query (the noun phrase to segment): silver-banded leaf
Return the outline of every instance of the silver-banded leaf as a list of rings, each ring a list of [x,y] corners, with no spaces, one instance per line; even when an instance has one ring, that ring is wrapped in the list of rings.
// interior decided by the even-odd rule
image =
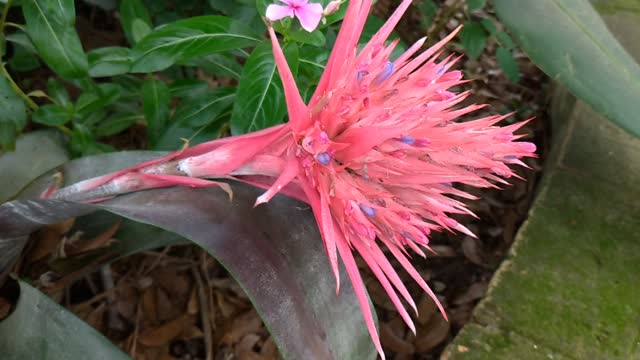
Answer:
[[[528,55],[547,75],[565,85],[572,93],[592,106],[595,110],[635,136],[640,136],[640,122],[637,117],[640,111],[640,66],[611,33],[600,16],[588,1],[580,0],[544,0],[528,1],[494,0],[493,4],[497,13],[501,19],[514,34],[514,38]]]
[[[130,358],[96,330],[78,318],[71,312],[53,301],[46,295],[24,282],[20,281],[19,286],[20,292],[16,308],[9,316],[0,322],[0,345],[3,360],[47,359],[52,360],[75,359],[118,360],[130,360]]]
[[[129,194],[98,204],[80,204],[62,201],[40,200],[17,200],[0,205],[0,239],[24,235],[44,224],[59,222],[66,216],[77,216],[100,209],[174,232],[200,245],[224,265],[246,291],[271,332],[285,357],[289,359],[313,358],[332,359],[373,359],[375,353],[350,283],[342,282],[340,296],[335,295],[335,282],[314,219],[308,206],[282,196],[275,197],[269,204],[256,208],[252,207],[255,199],[262,191],[248,186],[233,183],[234,200],[230,201],[227,195],[218,189],[201,189],[173,188],[145,191]],[[125,152],[101,155],[79,159],[64,166],[61,171],[67,181],[71,183],[156,157],[161,154],[145,152]],[[33,184],[22,196],[38,193],[51,182],[46,176]]]

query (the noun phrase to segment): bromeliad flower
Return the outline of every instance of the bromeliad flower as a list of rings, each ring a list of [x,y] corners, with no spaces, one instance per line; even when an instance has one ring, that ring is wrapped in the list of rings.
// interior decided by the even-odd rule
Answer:
[[[287,5],[282,5],[272,4],[267,7],[266,12],[266,18],[272,21],[276,21],[288,17],[292,18],[296,17],[300,20],[301,25],[306,31],[311,32],[315,30],[319,23],[323,15],[323,8],[321,4],[315,3],[311,3],[307,0],[278,0]]]
[[[451,93],[450,88],[464,83],[461,72],[451,69],[458,59],[449,56],[439,61],[443,46],[457,34],[457,30],[424,52],[419,52],[425,40],[421,39],[396,59],[389,57],[399,41],[385,42],[412,0],[404,0],[380,30],[358,52],[358,41],[372,4],[372,0],[351,0],[325,71],[308,105],[303,102],[273,29],[269,28],[275,58],[285,91],[289,122],[251,134],[212,141],[112,174],[89,180],[61,189],[52,195],[56,198],[96,201],[122,193],[156,187],[182,185],[197,187],[222,186],[230,192],[227,184],[204,180],[212,178],[231,178],[267,189],[256,201],[256,205],[265,203],[280,192],[309,203],[319,227],[332,270],[339,290],[338,261],[342,261],[358,298],[370,335],[380,355],[384,357],[364,286],[352,252],[357,252],[368,265],[411,330],[416,331],[403,300],[415,311],[415,302],[385,254],[385,248],[435,302],[444,316],[443,307],[410,261],[410,251],[423,257],[429,249],[429,233],[441,230],[456,231],[474,236],[466,227],[452,218],[454,214],[473,214],[459,199],[476,199],[471,195],[458,189],[453,184],[464,184],[479,187],[496,187],[496,183],[507,184],[505,178],[516,176],[508,164],[525,165],[520,158],[535,156],[533,143],[516,141],[522,136],[513,134],[523,123],[499,127],[495,125],[507,116],[490,116],[467,122],[456,122],[457,118],[484,106],[479,104],[455,109],[470,93]]]

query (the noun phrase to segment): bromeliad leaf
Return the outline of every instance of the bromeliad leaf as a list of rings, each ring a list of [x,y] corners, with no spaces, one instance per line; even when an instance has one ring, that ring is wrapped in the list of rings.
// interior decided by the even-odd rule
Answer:
[[[498,15],[513,33],[515,39],[531,59],[537,65],[548,75],[568,87],[573,94],[590,104],[593,108],[630,133],[640,137],[640,123],[637,119],[640,108],[640,65],[621,45],[608,29],[600,16],[588,1],[570,0],[543,0],[523,2],[517,2],[509,0],[494,0],[493,3]]]
[[[280,123],[286,113],[286,106],[282,87],[273,56],[270,43],[264,42],[253,50],[244,67],[238,87],[231,117],[231,130],[233,134],[241,134],[262,129]],[[283,48],[293,75],[297,74],[298,62],[298,49],[294,42]]]
[[[5,149],[13,150],[15,146],[15,141],[18,135],[26,125],[27,119],[25,104],[14,91],[6,77],[0,74],[0,109],[3,109],[0,112],[0,150]]]
[[[35,179],[44,173],[67,162],[69,158],[61,134],[53,130],[31,132],[20,137],[17,142],[15,152],[5,153],[0,156],[0,185],[0,204],[16,197],[20,192],[24,188]],[[15,260],[28,240],[28,236],[20,235],[0,240],[0,274]]]
[[[66,79],[80,78],[86,76],[88,69],[87,58],[75,28],[75,9],[73,0],[24,0],[22,4],[23,12],[26,22],[26,29],[39,54],[43,59],[57,74]]]
[[[132,72],[150,72],[163,70],[176,63],[186,61],[193,58],[227,50],[252,46],[259,42],[259,34],[249,27],[233,19],[222,16],[200,16],[174,22],[163,27],[151,33],[134,46],[134,62]]]
[[[77,216],[93,209],[102,209],[179,234],[200,245],[224,265],[246,291],[276,340],[286,359],[372,359],[375,351],[371,343],[350,284],[345,282],[341,287],[339,297],[335,293],[335,280],[330,271],[317,271],[328,268],[328,261],[313,216],[306,205],[278,195],[266,206],[254,208],[255,199],[262,191],[245,185],[233,184],[235,198],[231,204],[228,195],[218,189],[200,189],[174,188],[146,191],[122,196],[100,204],[91,205],[49,200],[15,201],[0,205],[0,239],[24,235],[47,223],[59,222],[64,215]],[[61,170],[68,184],[159,156],[156,152],[125,152],[84,158],[71,162]],[[49,184],[49,177],[44,177],[33,184],[32,193],[36,194]],[[310,283],[314,290],[309,292]]]
[[[0,345],[3,355],[3,359],[11,360],[26,359],[77,359],[86,358],[88,354],[98,354],[96,358],[120,360],[131,359],[96,330],[78,318],[71,312],[53,301],[46,295],[24,282],[20,281],[18,301],[15,310],[5,319],[0,322]]]
[[[169,118],[169,105],[170,95],[169,90],[165,82],[158,80],[146,80],[142,86],[143,108],[147,125],[147,138],[152,147],[154,147],[159,139],[161,134],[167,123]]]

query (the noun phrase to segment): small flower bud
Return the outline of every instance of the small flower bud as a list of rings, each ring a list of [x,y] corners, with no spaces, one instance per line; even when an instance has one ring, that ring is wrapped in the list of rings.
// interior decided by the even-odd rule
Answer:
[[[335,1],[331,1],[326,7],[323,12],[323,16],[328,16],[334,13],[339,10],[340,6],[342,2],[341,0],[333,0]]]

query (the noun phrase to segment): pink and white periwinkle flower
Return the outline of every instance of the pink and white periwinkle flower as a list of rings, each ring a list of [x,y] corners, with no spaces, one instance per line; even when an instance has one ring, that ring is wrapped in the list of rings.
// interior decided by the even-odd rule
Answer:
[[[286,5],[270,4],[266,10],[266,18],[272,21],[280,20],[286,17],[294,18],[295,16],[299,20],[301,25],[306,31],[311,32],[316,29],[323,15],[324,10],[321,4],[309,2],[308,0],[278,0]]]
[[[465,83],[461,72],[452,68],[459,58],[448,56],[439,61],[444,47],[458,32],[459,28],[432,47],[421,52],[425,39],[419,40],[396,59],[390,57],[399,40],[386,41],[412,0],[403,0],[381,29],[359,50],[358,42],[373,0],[351,0],[328,62],[316,90],[308,104],[304,104],[273,28],[268,29],[287,104],[289,122],[253,133],[211,141],[111,174],[77,183],[54,193],[53,198],[99,200],[111,195],[151,188],[179,185],[195,187],[218,186],[230,193],[229,184],[210,181],[214,178],[235,179],[267,190],[256,201],[256,205],[266,203],[279,192],[308,203],[316,219],[338,290],[340,282],[338,264],[342,261],[355,291],[370,335],[380,355],[384,356],[364,285],[353,254],[358,252],[387,293],[404,321],[415,333],[415,328],[404,302],[417,313],[416,304],[383,250],[388,251],[410,276],[436,303],[444,316],[444,308],[411,262],[412,253],[421,257],[431,250],[428,239],[433,231],[459,232],[475,237],[471,231],[454,219],[454,215],[474,215],[460,199],[472,200],[477,198],[453,185],[460,184],[478,187],[497,187],[516,175],[509,165],[526,166],[521,158],[535,156],[535,144],[518,140],[523,136],[514,134],[525,122],[497,126],[506,116],[488,116],[462,123],[459,118],[483,107],[475,104],[457,108],[471,92],[455,93],[452,88]],[[299,15],[291,10],[276,9],[277,16]],[[309,6],[307,2],[290,0],[283,3]]]

